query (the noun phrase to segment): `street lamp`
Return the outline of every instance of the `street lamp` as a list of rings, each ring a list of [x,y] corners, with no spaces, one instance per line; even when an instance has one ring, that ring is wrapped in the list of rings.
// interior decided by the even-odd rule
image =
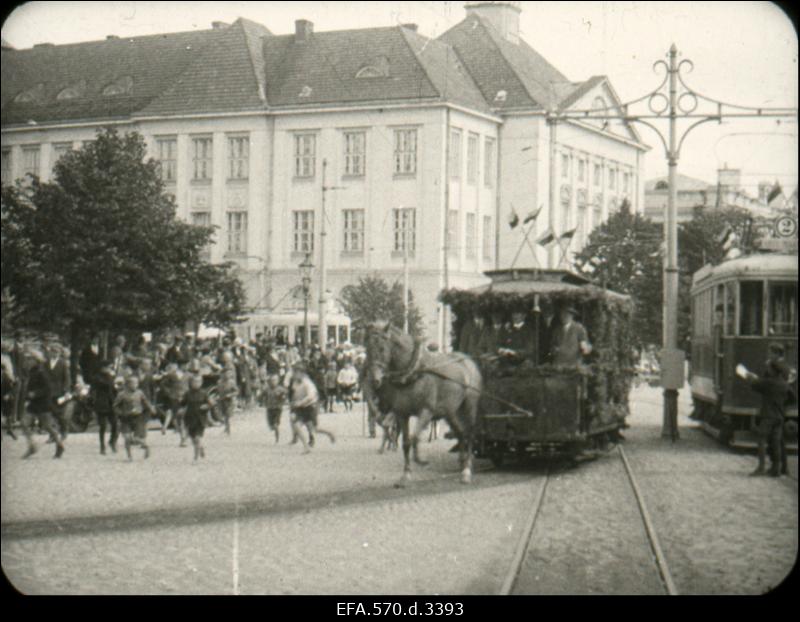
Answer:
[[[304,301],[304,327],[302,351],[304,359],[307,353],[307,346],[309,339],[309,333],[308,310],[310,294],[311,276],[311,272],[314,267],[310,259],[310,253],[306,253],[304,261],[298,265],[301,272],[301,278]]]

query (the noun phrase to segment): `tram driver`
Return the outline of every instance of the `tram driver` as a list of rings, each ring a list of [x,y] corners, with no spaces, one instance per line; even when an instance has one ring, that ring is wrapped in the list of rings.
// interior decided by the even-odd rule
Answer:
[[[511,324],[506,332],[504,341],[498,352],[509,362],[513,364],[519,364],[528,359],[532,358],[535,352],[535,335],[533,327],[526,320],[526,314],[520,311],[513,311],[511,318]]]

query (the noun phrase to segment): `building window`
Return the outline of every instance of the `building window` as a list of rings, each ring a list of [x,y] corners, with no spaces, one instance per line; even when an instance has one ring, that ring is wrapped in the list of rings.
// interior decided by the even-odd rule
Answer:
[[[585,182],[585,172],[586,164],[585,160],[581,159],[578,162],[578,182]]]
[[[629,191],[630,179],[630,173],[625,172],[622,177],[623,185],[623,192],[626,193]]]
[[[614,213],[616,212],[618,206],[617,201],[615,198],[611,198],[608,203],[608,212],[609,216]]]
[[[404,130],[395,130],[394,134],[395,138],[394,155],[395,155],[394,166],[394,174],[416,174],[417,146],[417,129],[406,129]]]
[[[12,153],[11,149],[2,149],[2,165],[1,169],[2,173],[2,183],[11,183],[13,174],[12,170],[13,162],[12,157]]]
[[[361,253],[364,249],[364,233],[365,211],[362,209],[343,209],[344,227],[344,237],[343,250],[346,252],[356,252]]]
[[[484,186],[490,188],[493,186],[494,173],[495,175],[494,166],[494,139],[490,138],[486,138],[484,142]]]
[[[458,210],[451,209],[447,211],[446,222],[446,244],[449,255],[458,256]]]
[[[478,172],[478,136],[474,134],[470,134],[468,138],[467,153],[467,180],[468,184],[473,185],[477,184]]]
[[[451,128],[450,132],[449,161],[449,177],[452,179],[459,179],[461,174],[461,129]]]
[[[229,179],[247,179],[249,176],[249,136],[228,136],[228,154],[229,170],[228,175]]]
[[[578,238],[579,248],[582,248],[585,244],[589,232],[587,218],[587,200],[586,191],[582,189],[579,189],[576,194],[577,212],[577,223],[578,230],[577,234]]]
[[[483,249],[483,259],[488,261],[492,259],[492,239],[493,235],[492,228],[492,220],[490,216],[484,216],[483,219],[482,245]]]
[[[192,139],[193,151],[193,180],[211,180],[213,173],[213,138],[209,137],[198,137]]]
[[[592,205],[592,209],[593,217],[592,224],[593,228],[600,226],[602,222],[602,194],[597,194],[594,201]]]
[[[316,134],[296,134],[294,137],[294,157],[295,163],[294,176],[302,178],[313,178],[315,174],[315,152]]]
[[[365,173],[365,155],[366,133],[362,131],[360,132],[347,132],[344,134],[345,152],[345,175],[352,176],[363,176]]]
[[[416,212],[415,208],[393,208],[393,248],[394,252],[404,252],[407,247],[410,254],[414,252],[416,247]]]
[[[37,144],[36,146],[27,146],[22,148],[22,162],[23,166],[22,173],[23,177],[29,174],[37,176],[40,174],[40,148]]]
[[[243,211],[229,211],[227,214],[227,229],[228,241],[227,252],[233,254],[246,254],[247,250],[247,212]]]
[[[617,171],[612,169],[609,169],[608,175],[609,189],[614,190],[616,185],[616,175]]]
[[[562,178],[569,178],[570,169],[570,156],[567,154],[561,154],[561,168]]]
[[[313,210],[298,210],[293,212],[293,251],[299,253],[306,253],[313,252],[314,248],[314,214]]]
[[[600,164],[594,164],[594,177],[593,181],[595,186],[600,186],[602,182],[602,168]]]
[[[177,171],[177,139],[174,137],[156,138],[157,154],[161,179],[165,182],[175,182]]]
[[[190,217],[192,225],[209,227],[211,224],[211,213],[208,211],[196,212],[192,212]],[[200,257],[205,261],[210,261],[211,255],[211,251],[210,244],[201,250]]]
[[[561,188],[560,194],[561,206],[561,234],[569,229],[570,223],[571,190],[571,188],[566,185]]]
[[[465,223],[465,235],[466,257],[469,259],[475,259],[477,254],[476,241],[477,243],[476,234],[477,234],[476,227],[476,215],[472,213],[467,213]]]

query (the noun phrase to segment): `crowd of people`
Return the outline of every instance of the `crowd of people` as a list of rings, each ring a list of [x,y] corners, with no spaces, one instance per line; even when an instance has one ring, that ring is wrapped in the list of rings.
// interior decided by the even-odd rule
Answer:
[[[319,408],[331,413],[337,400],[349,411],[358,390],[364,355],[347,344],[330,347],[324,351],[314,344],[303,357],[300,346],[280,344],[262,333],[247,343],[231,335],[220,339],[196,340],[192,335],[178,335],[163,341],[149,341],[141,338],[130,348],[124,336],[118,336],[104,358],[98,338],[90,340],[77,358],[77,369],[72,374],[69,351],[56,338],[39,343],[3,342],[3,411],[7,432],[14,437],[13,422],[19,421],[28,444],[25,458],[38,451],[33,435],[37,429],[47,433],[56,447],[55,458],[62,457],[76,409],[87,408],[97,417],[100,453],[105,455],[107,446],[114,454],[121,434],[128,459],[133,460],[132,450],[138,446],[148,458],[147,430],[150,419],[159,418],[162,434],[174,429],[181,447],[193,444],[195,461],[206,456],[202,438],[207,426],[220,426],[229,436],[234,413],[257,404],[266,410],[266,424],[278,443],[281,414],[288,406],[293,434],[292,443],[301,442],[305,454],[311,450],[319,433],[336,442],[333,433],[318,427]]]

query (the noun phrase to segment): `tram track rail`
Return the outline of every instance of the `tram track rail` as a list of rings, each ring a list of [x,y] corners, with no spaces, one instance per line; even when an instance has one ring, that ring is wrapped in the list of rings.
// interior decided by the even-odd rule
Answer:
[[[616,453],[620,456],[628,482],[633,492],[639,514],[643,523],[648,545],[663,588],[667,595],[675,595],[679,594],[671,573],[643,495],[633,470],[622,446],[618,445]],[[513,593],[527,556],[531,549],[533,533],[537,519],[540,516],[551,474],[549,466],[542,479],[524,523],[520,537],[515,548],[507,571],[497,595],[509,595]]]

